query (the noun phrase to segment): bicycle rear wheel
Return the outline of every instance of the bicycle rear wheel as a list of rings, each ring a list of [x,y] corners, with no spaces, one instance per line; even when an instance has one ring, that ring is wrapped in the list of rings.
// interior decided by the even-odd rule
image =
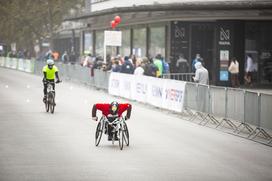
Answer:
[[[124,134],[124,140],[126,145],[129,146],[129,133],[128,128],[126,123],[125,121],[123,126]]]
[[[96,129],[95,138],[95,146],[98,146],[100,142],[103,132],[103,123],[101,122],[99,122]]]
[[[48,99],[46,99],[45,104],[45,108],[46,112],[49,112],[49,103]]]

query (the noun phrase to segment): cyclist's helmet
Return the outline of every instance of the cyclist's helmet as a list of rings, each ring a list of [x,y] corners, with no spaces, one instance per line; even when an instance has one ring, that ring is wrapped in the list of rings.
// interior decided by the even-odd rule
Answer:
[[[48,67],[51,68],[52,68],[54,64],[54,60],[50,59],[48,59],[47,62]]]
[[[114,101],[110,104],[110,113],[113,115],[117,114],[119,107],[119,106],[118,102]]]

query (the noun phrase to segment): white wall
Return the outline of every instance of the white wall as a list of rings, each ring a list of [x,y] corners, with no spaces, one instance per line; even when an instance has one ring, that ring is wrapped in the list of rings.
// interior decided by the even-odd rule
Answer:
[[[92,4],[92,11],[98,11],[115,7],[127,7],[135,5],[137,6],[142,5],[162,4],[176,3],[189,2],[197,2],[201,1],[205,2],[220,1],[225,2],[226,0],[108,0],[108,1]],[[241,1],[251,1],[249,0],[238,0]],[[238,1],[236,0],[227,0],[229,1]]]

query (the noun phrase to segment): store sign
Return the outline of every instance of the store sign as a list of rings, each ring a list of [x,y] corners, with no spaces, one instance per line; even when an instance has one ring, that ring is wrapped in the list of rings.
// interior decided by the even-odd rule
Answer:
[[[228,29],[220,28],[220,38],[219,45],[231,45],[230,40],[230,29]]]
[[[182,27],[175,26],[175,38],[179,38],[184,39],[185,35],[185,29],[186,28]]]

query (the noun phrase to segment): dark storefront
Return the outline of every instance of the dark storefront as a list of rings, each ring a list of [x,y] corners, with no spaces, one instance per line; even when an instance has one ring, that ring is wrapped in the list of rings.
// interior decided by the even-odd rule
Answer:
[[[179,55],[183,54],[188,61],[191,71],[191,63],[197,54],[201,55],[204,65],[209,71],[210,82],[214,85],[230,85],[230,76],[228,72],[229,61],[232,57],[236,57],[240,64],[240,81],[243,85],[243,79],[245,70],[246,54],[249,53],[253,55],[255,70],[253,78],[256,85],[272,85],[272,26],[272,2],[243,2],[234,2],[224,3],[220,2],[198,3],[182,3],[178,5],[164,5],[144,6],[121,8],[115,8],[71,18],[70,20],[78,20],[88,24],[89,29],[84,31],[89,33],[91,38],[88,43],[88,50],[85,46],[86,42],[80,43],[83,45],[82,52],[86,49],[94,54],[102,54],[103,50],[103,30],[110,30],[109,23],[116,14],[122,17],[122,22],[116,29],[123,32],[123,46],[114,53],[129,54],[137,53],[140,56],[149,56],[153,57],[157,51],[165,56],[170,63],[171,72],[178,73],[175,66]],[[157,41],[156,36],[162,41]],[[84,37],[81,39],[86,40]]]

